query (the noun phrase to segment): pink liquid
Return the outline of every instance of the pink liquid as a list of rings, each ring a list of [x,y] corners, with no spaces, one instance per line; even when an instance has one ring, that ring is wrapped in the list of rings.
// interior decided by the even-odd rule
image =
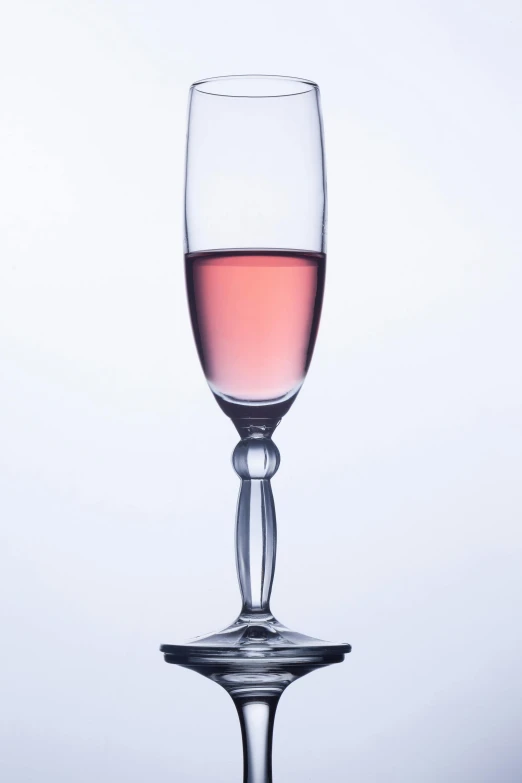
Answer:
[[[297,392],[308,369],[317,333],[324,288],[325,258],[323,254],[292,251],[240,251],[193,253],[186,256],[187,287],[193,328],[200,358],[206,376],[215,394],[232,400],[256,405],[280,399]]]

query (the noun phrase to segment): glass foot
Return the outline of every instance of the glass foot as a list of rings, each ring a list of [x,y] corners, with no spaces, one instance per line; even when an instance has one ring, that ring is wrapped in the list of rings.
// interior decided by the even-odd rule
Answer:
[[[264,685],[281,693],[288,684],[312,670],[343,661],[346,654],[351,651],[351,645],[344,643],[331,643],[292,631],[277,621],[272,614],[251,617],[241,616],[229,627],[219,632],[195,638],[187,643],[177,645],[165,644],[160,647],[166,662],[192,669],[212,679],[224,687],[234,696],[238,687],[242,692],[246,688],[258,693]],[[282,673],[288,676],[281,678]]]
[[[222,686],[231,696],[238,713],[242,733],[244,768],[243,783],[272,783],[272,744],[274,720],[280,696],[291,683],[310,672],[344,660],[344,656],[352,650],[349,644],[334,644],[292,631],[277,621],[271,613],[255,615],[242,614],[232,625],[220,632],[196,638],[186,644],[161,646],[165,661],[195,671]]]

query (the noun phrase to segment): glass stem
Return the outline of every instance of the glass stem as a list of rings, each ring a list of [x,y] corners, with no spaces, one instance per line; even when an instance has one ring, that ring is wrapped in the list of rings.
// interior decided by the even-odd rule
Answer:
[[[245,620],[270,616],[270,598],[275,568],[277,535],[275,509],[270,480],[279,467],[279,451],[269,436],[255,434],[242,439],[235,448],[233,456],[233,465],[241,480],[236,519],[236,559],[239,582],[243,604],[240,619]]]
[[[242,735],[244,758],[244,783],[272,783],[272,746],[274,719],[280,694],[257,697],[235,697],[234,702],[238,711]]]

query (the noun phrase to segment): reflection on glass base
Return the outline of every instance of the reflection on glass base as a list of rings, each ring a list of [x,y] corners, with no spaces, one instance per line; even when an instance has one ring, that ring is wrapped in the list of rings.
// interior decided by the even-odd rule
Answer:
[[[220,632],[197,638],[184,645],[161,645],[165,661],[195,671],[223,687],[231,696],[238,714],[241,728],[244,760],[243,771],[243,783],[272,783],[272,747],[274,720],[279,699],[289,685],[306,674],[344,660],[344,656],[351,651],[350,645],[330,643],[291,631],[277,621],[271,613],[241,615],[232,625]]]
[[[220,632],[196,638],[186,644],[161,646],[165,661],[194,670],[223,686],[234,697],[280,695],[287,686],[296,679],[318,668],[343,661],[345,655],[351,651],[351,645],[344,643],[331,643],[292,631],[280,623],[271,615],[240,617],[232,625]]]

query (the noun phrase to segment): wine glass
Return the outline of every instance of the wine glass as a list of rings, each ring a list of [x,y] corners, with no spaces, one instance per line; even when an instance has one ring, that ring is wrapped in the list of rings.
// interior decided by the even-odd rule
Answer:
[[[326,189],[323,136],[319,89],[313,81],[288,77],[247,75],[212,78],[194,83],[190,90],[185,189],[185,259],[187,290],[194,337],[203,370],[217,403],[234,424],[241,438],[233,453],[233,466],[241,481],[236,518],[236,558],[242,605],[238,618],[228,628],[181,645],[162,645],[165,660],[197,671],[223,686],[230,693],[239,713],[243,738],[245,783],[271,782],[271,747],[274,715],[280,695],[291,682],[314,669],[342,661],[351,646],[326,642],[291,631],[275,619],[269,606],[276,558],[276,519],[270,480],[279,467],[280,455],[271,435],[298,395],[310,364],[319,324],[325,279]]]

